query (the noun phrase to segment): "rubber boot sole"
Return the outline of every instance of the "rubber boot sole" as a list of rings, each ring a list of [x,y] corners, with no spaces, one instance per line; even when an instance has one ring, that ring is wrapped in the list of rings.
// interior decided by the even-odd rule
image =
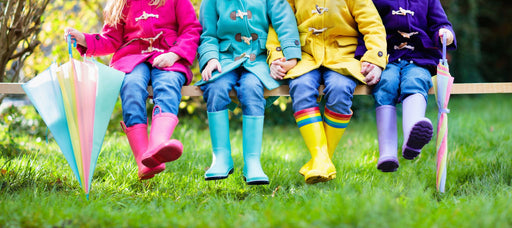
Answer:
[[[328,181],[336,178],[336,173],[332,174],[332,173],[326,178],[324,179],[328,179],[325,181]],[[302,176],[306,176],[304,175],[310,170],[308,169],[301,169],[299,170],[299,174],[301,174]]]
[[[307,173],[305,177],[305,182],[308,184],[315,184],[321,182],[326,182],[336,178],[336,172],[329,173],[328,175],[316,174],[315,173],[311,174],[309,173],[313,171],[311,171]]]
[[[398,170],[399,165],[396,161],[390,160],[389,161],[385,161],[379,164],[378,163],[377,169],[383,172],[394,172]]]
[[[433,127],[431,122],[426,120],[421,120],[414,125],[411,130],[409,137],[402,154],[405,159],[412,160],[417,157],[420,153],[422,148],[432,139],[433,133]]]
[[[231,174],[235,171],[233,170],[235,169],[231,168],[227,175],[223,176],[217,176],[205,177],[206,182],[207,181],[212,180],[217,180],[226,179]]]
[[[161,168],[157,167],[152,168],[147,172],[138,172],[139,179],[141,180],[145,180],[150,179],[156,175],[157,174],[165,170],[165,166]]]
[[[246,177],[244,176],[243,178],[247,185],[267,185],[269,184],[269,180],[261,180],[247,181]]]
[[[304,165],[304,167],[303,165],[299,171],[299,172],[302,176],[306,176],[305,175],[311,168],[310,161],[308,161],[309,162]],[[332,174],[332,172],[327,179],[331,180],[336,178],[336,173]]]
[[[183,147],[183,146],[180,141],[173,139],[170,140],[160,145],[156,148],[156,152],[150,156],[143,159],[142,162],[146,167],[152,168],[164,163],[176,160],[182,155]]]

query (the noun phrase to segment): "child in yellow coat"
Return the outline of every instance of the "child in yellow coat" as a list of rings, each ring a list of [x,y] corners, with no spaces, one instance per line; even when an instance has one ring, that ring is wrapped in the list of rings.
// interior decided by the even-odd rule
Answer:
[[[305,0],[288,0],[296,16],[300,38],[302,53],[302,59],[292,68],[296,60],[287,60],[283,58],[282,49],[273,30],[269,33],[267,48],[269,52],[268,62],[271,69],[271,76],[277,79],[289,79],[290,94],[297,124],[311,154],[312,159],[298,171],[305,176],[305,181],[310,184],[332,180],[336,177],[336,170],[331,160],[334,151],[343,134],[352,114],[351,108],[353,93],[357,84],[362,83],[373,85],[379,81],[381,72],[385,67],[387,62],[385,29],[377,11],[371,0],[353,0],[331,1]],[[322,84],[326,85],[324,90],[326,105],[323,119],[317,101],[319,95],[318,88]],[[355,52],[358,45],[358,37],[361,33],[364,36],[366,51],[359,61],[355,57]]]

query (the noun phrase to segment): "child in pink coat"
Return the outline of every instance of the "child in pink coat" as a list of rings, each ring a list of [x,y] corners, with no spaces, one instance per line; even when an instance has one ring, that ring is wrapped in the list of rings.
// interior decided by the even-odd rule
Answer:
[[[189,0],[109,0],[104,11],[105,23],[101,33],[97,34],[82,33],[72,28],[67,28],[65,32],[77,41],[77,49],[82,55],[95,56],[114,54],[111,61],[110,66],[126,73],[121,90],[121,96],[124,122],[121,123],[126,134],[138,167],[138,176],[141,180],[151,178],[166,168],[164,163],[178,159],[182,153],[183,146],[179,140],[169,140],[178,122],[177,115],[181,98],[181,86],[191,83],[192,73],[190,69],[195,57],[201,32],[201,26],[198,22],[194,8]],[[147,87],[150,82],[153,89],[153,97],[154,107],[152,115],[152,123],[148,140],[147,127],[146,101],[148,97]]]

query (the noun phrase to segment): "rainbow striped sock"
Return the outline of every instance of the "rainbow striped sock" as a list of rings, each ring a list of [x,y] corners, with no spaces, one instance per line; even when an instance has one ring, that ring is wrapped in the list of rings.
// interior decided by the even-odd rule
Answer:
[[[297,124],[299,128],[300,128],[306,125],[319,122],[322,122],[322,117],[320,112],[319,107],[314,107],[312,108],[304,109],[296,112],[294,115]]]
[[[325,107],[324,116],[325,116],[324,120],[327,125],[331,127],[340,129],[341,128],[345,129],[350,121],[351,118],[353,113],[349,114],[342,114],[336,113],[326,108]]]

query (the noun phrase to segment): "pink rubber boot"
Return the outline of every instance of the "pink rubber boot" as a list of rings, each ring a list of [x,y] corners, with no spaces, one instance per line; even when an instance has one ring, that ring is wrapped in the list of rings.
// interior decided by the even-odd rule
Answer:
[[[126,133],[129,143],[137,164],[138,168],[138,176],[140,180],[150,179],[155,175],[165,170],[165,164],[162,164],[153,168],[145,167],[141,162],[143,153],[147,150],[148,143],[147,128],[147,124],[137,124],[133,126],[127,128],[123,121],[121,122],[122,130]]]
[[[163,163],[173,161],[177,159],[182,155],[183,147],[182,143],[175,139],[170,139],[176,126],[179,122],[177,116],[171,113],[162,113],[159,106],[155,106],[153,110],[153,115],[152,122],[149,139],[149,144],[147,152],[143,156],[142,163],[148,167],[155,167]],[[155,114],[156,109],[160,109],[160,113]]]

